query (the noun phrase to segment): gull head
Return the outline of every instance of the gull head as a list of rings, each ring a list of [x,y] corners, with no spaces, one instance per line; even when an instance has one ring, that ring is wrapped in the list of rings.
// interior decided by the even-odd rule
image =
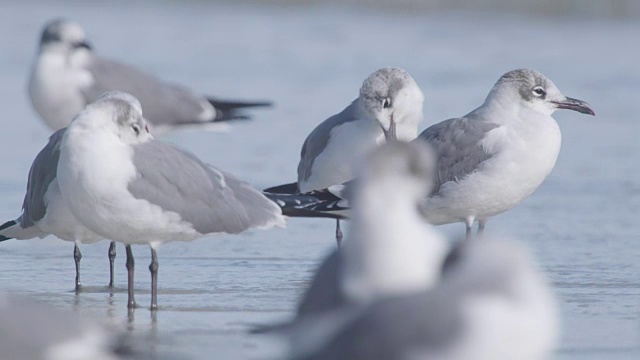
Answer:
[[[417,126],[422,121],[424,96],[422,92],[412,77],[404,70],[397,68],[382,68],[371,74],[364,82],[360,90],[360,100],[366,114],[380,125],[387,140],[396,140],[396,126],[410,125]]]
[[[552,81],[542,74],[536,71],[525,69],[519,69],[510,71],[501,76],[490,93],[488,98],[499,97],[507,101],[516,103],[521,106],[546,115],[550,115],[558,109],[567,109],[577,111],[585,114],[596,115],[590,105],[583,101],[563,95]]]
[[[95,129],[115,134],[120,140],[126,144],[135,144],[145,142],[153,138],[150,134],[147,124],[143,117],[141,105],[139,101],[133,96],[127,93],[118,91],[112,91],[104,94],[78,114],[70,126],[76,126],[88,129]]]
[[[413,142],[409,143],[392,141],[374,149],[364,164],[357,184],[365,189],[372,187],[382,186],[385,192],[397,195],[401,192],[406,192],[418,202],[428,195],[432,190],[435,183],[436,169],[436,159],[431,148],[422,142]]]
[[[83,51],[92,50],[90,45],[86,40],[85,33],[83,29],[76,23],[61,19],[54,19],[46,24],[41,36],[40,43],[40,51],[56,51],[66,53],[72,53],[76,51]]]

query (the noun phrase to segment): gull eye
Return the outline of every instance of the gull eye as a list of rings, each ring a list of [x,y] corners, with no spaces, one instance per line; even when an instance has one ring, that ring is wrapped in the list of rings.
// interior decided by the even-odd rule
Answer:
[[[132,124],[131,126],[136,135],[139,135],[140,133],[140,128],[138,124]]]
[[[542,86],[537,86],[532,89],[533,94],[537,97],[544,97],[546,94],[546,92]]]
[[[391,99],[387,97],[383,99],[382,104],[383,108],[387,108],[391,107]]]

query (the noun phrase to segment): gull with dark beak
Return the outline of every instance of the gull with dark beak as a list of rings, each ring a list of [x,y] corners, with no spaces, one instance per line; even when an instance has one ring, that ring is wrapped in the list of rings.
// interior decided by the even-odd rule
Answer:
[[[298,182],[274,187],[264,190],[270,193],[284,193],[291,194],[302,193],[325,188],[352,180],[355,176],[355,170],[369,152],[386,141],[397,140],[407,142],[416,138],[418,125],[423,119],[423,109],[424,95],[412,77],[404,70],[397,68],[382,68],[371,74],[364,82],[361,88],[359,97],[342,111],[319,124],[310,134],[304,142],[298,167]],[[337,219],[336,238],[339,246],[342,238],[339,221]]]

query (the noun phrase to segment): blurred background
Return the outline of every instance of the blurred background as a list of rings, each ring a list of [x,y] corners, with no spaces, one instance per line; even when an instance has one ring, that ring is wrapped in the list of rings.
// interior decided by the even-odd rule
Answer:
[[[536,193],[518,207],[488,222],[488,234],[508,234],[529,244],[554,285],[561,302],[563,335],[557,359],[640,359],[640,196],[640,61],[640,2],[632,0],[521,0],[447,1],[443,0],[251,1],[3,1],[0,5],[0,156],[0,221],[18,217],[30,164],[51,133],[30,106],[26,87],[41,31],[47,21],[60,16],[80,23],[97,54],[134,65],[169,81],[186,85],[196,92],[228,99],[268,99],[277,104],[271,109],[251,111],[255,120],[233,124],[228,132],[178,132],[161,137],[192,151],[205,160],[261,188],[295,180],[300,148],[307,134],[320,122],[353,101],[365,76],[385,65],[405,68],[425,93],[425,120],[420,130],[448,118],[461,116],[478,106],[503,72],[522,67],[536,69],[551,78],[564,94],[590,102],[597,117],[562,111],[555,114],[563,133],[563,147],[554,171]],[[76,296],[73,290],[73,245],[54,239],[4,242],[0,244],[0,289],[16,292],[94,317],[121,331],[129,331],[137,346],[151,358],[217,359],[263,359],[278,355],[284,348],[275,340],[246,334],[252,326],[287,318],[317,263],[335,246],[332,221],[292,219],[287,228],[206,238],[189,243],[170,243],[160,248],[159,311],[155,318],[143,307],[127,315],[124,247],[118,246],[116,290],[113,294],[104,288],[108,281],[107,242],[83,246],[82,273],[85,291]],[[148,304],[148,247],[133,247],[137,262],[136,285],[139,303]],[[464,234],[462,224],[440,227],[453,238]]]

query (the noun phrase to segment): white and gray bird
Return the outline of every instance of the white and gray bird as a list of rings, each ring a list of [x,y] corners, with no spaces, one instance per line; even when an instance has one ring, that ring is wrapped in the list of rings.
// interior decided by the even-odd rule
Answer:
[[[354,308],[362,307],[383,297],[404,295],[426,290],[438,283],[448,246],[443,237],[430,225],[424,222],[418,210],[418,204],[429,192],[434,182],[436,164],[431,150],[421,143],[391,142],[373,150],[371,156],[367,157],[357,180],[352,183],[348,192],[354,206],[348,235],[340,251],[334,251],[317,270],[297,309],[296,317],[291,323],[261,328],[257,332],[280,331],[291,335],[294,352],[303,352],[315,347],[355,313]],[[348,315],[342,316],[345,308]]]
[[[359,97],[339,113],[325,120],[312,131],[306,139],[301,150],[301,157],[298,167],[298,181],[294,183],[269,188],[264,192],[277,193],[304,193],[341,184],[354,178],[357,167],[371,150],[390,139],[408,141],[415,139],[418,133],[418,126],[423,119],[423,109],[424,95],[412,77],[404,70],[397,68],[382,68],[369,75],[361,87]],[[342,237],[338,220],[336,234],[339,246]]]
[[[405,295],[381,299],[359,313],[320,347],[305,354],[296,354],[291,358],[310,360],[348,359],[352,360],[425,359],[457,360],[464,359],[490,360],[499,359],[541,360],[551,359],[558,340],[559,324],[554,296],[544,276],[537,269],[527,249],[521,244],[508,241],[482,238],[477,241],[463,241],[455,251],[444,271],[440,282],[432,289]]]
[[[82,257],[79,244],[84,243],[93,243],[104,239],[88,229],[78,222],[72,214],[62,198],[56,177],[61,143],[65,129],[61,129],[52,134],[47,144],[38,154],[33,162],[29,173],[26,193],[23,202],[21,215],[17,219],[8,221],[0,226],[0,242],[14,238],[21,240],[37,238],[43,238],[50,235],[54,235],[60,239],[74,242],[74,256],[76,272],[75,283],[76,290],[80,291],[80,261]],[[115,244],[113,241],[109,247],[110,273],[109,287],[114,287],[114,274]]]
[[[208,126],[215,122],[248,117],[240,111],[243,107],[270,106],[269,102],[222,101],[195,94],[184,87],[167,83],[132,66],[100,57],[93,51],[86,38],[84,30],[76,23],[61,19],[55,19],[46,24],[41,36],[38,53],[32,68],[29,84],[29,94],[34,108],[51,129],[56,130],[66,127],[77,113],[105,92],[118,90],[130,93],[139,99],[145,111],[145,117],[156,134],[171,129],[184,126]]]
[[[561,147],[561,134],[557,122],[551,115],[558,109],[569,109],[594,116],[594,111],[586,102],[565,96],[558,89],[553,82],[539,72],[519,68],[502,75],[481,106],[463,117],[446,120],[430,127],[421,133],[415,141],[429,144],[434,150],[438,161],[437,180],[434,192],[420,205],[427,222],[436,225],[460,222],[466,223],[467,237],[471,236],[473,222],[478,221],[478,233],[482,232],[488,219],[512,208],[526,199],[539,187],[552,170],[556,162]],[[284,208],[285,215],[315,217],[348,217],[348,205],[336,190],[330,189],[300,196],[292,201],[282,196],[276,199]]]
[[[167,143],[157,141],[149,134],[139,101],[129,94],[121,92],[109,92],[81,111],[65,131],[60,148],[57,177],[62,195],[76,219],[92,231],[106,238],[127,244],[148,244],[151,248],[152,299],[151,308],[157,309],[157,276],[158,266],[156,250],[163,243],[170,241],[189,241],[208,234],[223,233],[239,233],[251,228],[268,228],[274,226],[284,226],[284,218],[279,207],[250,186],[231,175],[204,163],[194,155]],[[129,306],[134,307],[132,269],[129,278]]]

